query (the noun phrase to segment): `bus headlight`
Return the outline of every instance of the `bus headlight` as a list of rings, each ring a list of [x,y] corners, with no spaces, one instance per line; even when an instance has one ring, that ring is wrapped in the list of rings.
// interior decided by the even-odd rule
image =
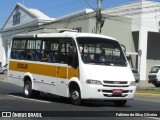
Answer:
[[[97,80],[86,80],[87,85],[88,84],[91,84],[102,85],[102,82]]]
[[[130,86],[135,86],[135,84],[136,86],[135,81],[131,81],[130,84]]]

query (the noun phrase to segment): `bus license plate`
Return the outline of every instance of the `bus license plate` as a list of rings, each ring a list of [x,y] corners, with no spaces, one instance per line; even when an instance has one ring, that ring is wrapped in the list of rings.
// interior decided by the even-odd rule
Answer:
[[[120,95],[122,94],[122,89],[113,89],[113,94]]]

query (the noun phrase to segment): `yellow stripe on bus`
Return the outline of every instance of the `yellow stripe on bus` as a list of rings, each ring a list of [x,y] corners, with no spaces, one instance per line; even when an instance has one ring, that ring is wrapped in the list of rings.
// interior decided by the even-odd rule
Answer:
[[[68,79],[72,78],[73,77],[79,77],[79,73],[78,69],[73,69],[75,68],[68,67],[68,78],[67,77],[67,67],[59,66],[50,65],[37,63],[21,62],[14,61],[10,61],[9,68],[9,70],[17,71],[22,72],[29,72],[33,74],[43,75],[48,76],[61,78]]]

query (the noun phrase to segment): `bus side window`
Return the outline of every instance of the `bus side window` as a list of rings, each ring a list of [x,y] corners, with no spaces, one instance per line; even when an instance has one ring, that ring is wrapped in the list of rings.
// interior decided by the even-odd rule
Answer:
[[[19,51],[19,59],[22,60],[24,59],[25,54],[24,50],[20,50],[22,51]]]
[[[36,49],[35,54],[35,61],[39,61],[39,53]]]
[[[33,59],[32,54],[33,53],[29,50],[30,51],[27,51],[26,59],[28,60],[32,60]]]
[[[14,59],[16,59],[16,50],[12,50],[11,54],[11,58]]]
[[[19,51],[16,51],[16,59],[19,59]]]
[[[47,53],[43,51],[41,54],[42,58],[41,56],[41,59],[43,62],[47,62],[48,60],[48,54]]]
[[[59,62],[61,63],[65,63],[65,57],[64,53],[60,53],[59,58]]]
[[[57,61],[57,56],[58,50],[59,42],[57,38],[54,38],[50,39],[44,39],[42,43],[41,57],[41,61],[45,62],[54,63]]]
[[[56,56],[54,52],[50,52],[48,55],[48,62],[55,63],[56,61]]]

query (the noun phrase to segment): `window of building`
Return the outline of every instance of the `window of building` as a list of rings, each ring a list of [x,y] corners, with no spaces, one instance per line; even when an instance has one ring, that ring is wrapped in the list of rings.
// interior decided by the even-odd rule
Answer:
[[[19,13],[19,9],[18,6],[15,10],[15,14],[13,16],[13,25],[19,24],[20,23],[21,13],[20,11]]]

